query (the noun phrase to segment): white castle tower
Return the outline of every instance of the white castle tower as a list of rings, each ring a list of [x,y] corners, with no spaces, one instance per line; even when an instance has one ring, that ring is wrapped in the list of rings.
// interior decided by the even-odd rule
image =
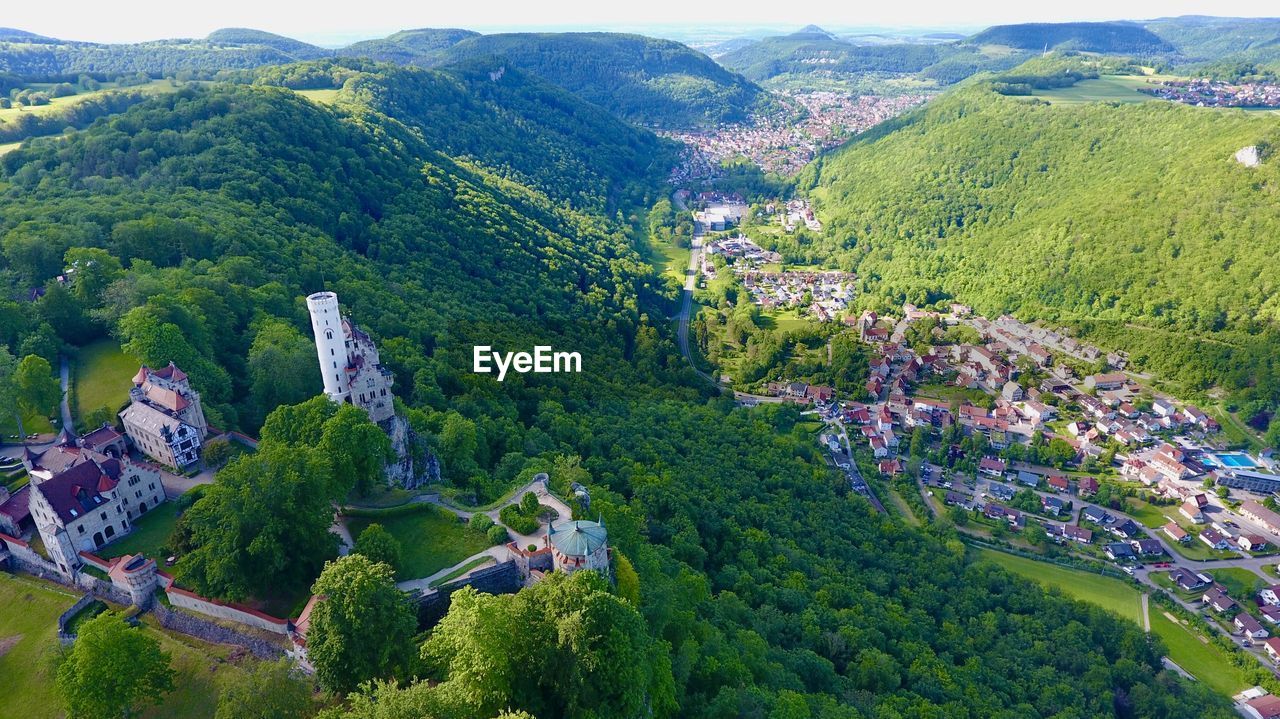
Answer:
[[[349,359],[337,295],[332,292],[323,291],[309,295],[307,300],[325,393],[333,402],[344,402],[350,397],[350,385],[346,370]]]
[[[348,402],[366,411],[374,422],[381,424],[394,417],[394,398],[390,391],[394,379],[392,373],[381,364],[378,351],[371,337],[342,315],[336,294],[331,292],[317,292],[307,297],[325,393],[333,402]]]

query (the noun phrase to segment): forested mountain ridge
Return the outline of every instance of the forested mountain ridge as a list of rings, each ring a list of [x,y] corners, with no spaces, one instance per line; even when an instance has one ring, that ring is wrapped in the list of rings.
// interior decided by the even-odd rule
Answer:
[[[356,114],[373,109],[413,130],[433,146],[458,159],[470,159],[578,208],[596,211],[614,210],[662,183],[675,160],[677,146],[635,127],[549,83],[493,59],[473,59],[436,70],[397,67],[354,59],[340,59],[290,65],[250,72],[240,79],[258,84],[279,85],[297,89],[333,87],[343,89],[336,102]]]
[[[1174,47],[1156,34],[1136,23],[1120,22],[1069,22],[1065,23],[1029,23],[993,26],[970,38],[971,43],[1001,45],[1028,50],[1071,50],[1111,54],[1148,56],[1174,52]]]
[[[438,63],[442,64],[475,58],[500,58],[633,122],[660,126],[686,126],[746,120],[752,110],[769,97],[753,83],[680,43],[637,35],[595,32],[591,33],[519,33],[484,35],[468,38],[447,49]]]
[[[1087,325],[1198,390],[1215,383],[1276,402],[1276,357],[1251,337],[1273,331],[1280,318],[1280,295],[1269,268],[1280,249],[1280,206],[1275,202],[1280,170],[1272,160],[1253,168],[1236,163],[1233,154],[1246,145],[1273,146],[1280,134],[1270,117],[1239,111],[1218,111],[1161,102],[1129,104],[1050,104],[1030,98],[1001,96],[986,82],[969,84],[817,161],[804,181],[813,187],[830,228],[830,252],[859,271],[871,293],[895,306],[906,300],[922,305],[950,297],[971,304],[989,316],[1012,310],[1021,316]],[[1224,343],[1197,343],[1190,338],[1216,334]]]
[[[745,43],[718,57],[717,61],[758,83],[788,75],[816,75],[821,77],[914,75],[923,80],[949,85],[982,71],[998,71],[1013,67],[1026,58],[1026,53],[1006,50],[990,51],[974,43],[902,42],[879,44],[859,44],[821,32],[809,31],[767,38]]]
[[[34,80],[74,77],[80,74],[90,74],[105,78],[126,74],[143,73],[155,76],[170,76],[180,73],[210,76],[220,70],[250,68],[316,58],[332,55],[331,51],[278,35],[247,29],[226,29],[213,32],[205,39],[175,39],[126,44],[113,44],[57,40],[19,31],[0,32],[0,72],[9,72]]]

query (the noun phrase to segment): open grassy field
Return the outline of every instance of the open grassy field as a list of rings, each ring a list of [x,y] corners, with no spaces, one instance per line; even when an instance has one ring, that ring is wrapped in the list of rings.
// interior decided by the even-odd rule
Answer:
[[[1078,104],[1090,102],[1109,102],[1132,103],[1154,101],[1159,99],[1138,91],[1162,79],[1170,79],[1163,76],[1131,76],[1105,75],[1095,79],[1082,80],[1069,87],[1044,90],[1038,90],[1031,96],[1055,104]]]
[[[167,545],[169,537],[177,520],[178,508],[176,502],[168,501],[148,512],[133,523],[133,530],[122,538],[103,547],[98,555],[108,558],[141,553],[163,565],[166,555],[160,550]]]
[[[1169,619],[1159,607],[1151,606],[1150,619],[1152,633],[1158,636],[1165,644],[1169,658],[1185,670],[1224,696],[1232,696],[1250,685],[1241,670],[1230,662],[1227,656],[1217,647],[1209,643],[1198,630],[1192,630]]]
[[[56,431],[49,417],[36,413],[24,413],[23,420],[23,431],[28,434],[34,433],[43,434],[52,433]],[[6,441],[17,441],[18,427],[14,417],[5,414],[0,416],[0,436]]]
[[[40,116],[58,113],[71,106],[106,93],[121,89],[130,91],[137,90],[158,94],[176,91],[177,87],[171,80],[164,79],[120,89],[113,83],[104,83],[99,90],[61,97],[52,98],[48,104],[28,107],[14,107],[0,110],[0,123],[10,122],[28,113]],[[38,84],[31,87],[35,90],[44,90],[48,89]]]
[[[106,407],[114,414],[127,400],[132,378],[138,370],[140,363],[122,351],[117,343],[107,338],[86,346],[81,349],[75,361],[76,406],[72,408],[78,422],[98,408]]]
[[[184,719],[212,719],[215,713],[220,682],[226,675],[243,671],[238,665],[228,660],[235,648],[229,646],[206,643],[185,635],[170,632],[160,627],[151,616],[146,616],[143,625],[146,631],[160,641],[162,649],[170,654],[175,672],[174,690],[165,696],[161,706],[149,707],[138,715],[143,719],[159,719],[177,717]],[[236,659],[241,662],[250,660]]]
[[[0,676],[5,677],[5,690],[0,693],[0,719],[54,719],[63,715],[53,692],[51,662],[57,647],[56,624],[58,616],[78,600],[78,595],[44,582],[0,573],[0,634]]]
[[[1136,623],[1140,623],[1140,593],[1135,587],[1119,579],[1064,567],[991,550],[981,550],[978,555],[983,559],[991,561],[1015,573],[1050,587],[1055,587],[1068,596],[1100,606]]]
[[[0,143],[0,157],[20,147],[21,141],[18,142]]]
[[[60,719],[64,714],[54,693],[51,662],[57,648],[56,623],[59,615],[74,604],[79,596],[53,584],[29,578],[0,574],[0,649],[0,676],[5,677],[5,690],[0,693],[0,719]],[[217,682],[225,673],[242,671],[228,660],[232,647],[209,644],[161,629],[152,617],[145,617],[142,630],[156,638],[170,655],[177,674],[174,691],[165,696],[162,706],[148,708],[139,715],[147,719],[178,717],[185,719],[211,719],[216,708]]]
[[[1269,582],[1250,570],[1238,567],[1215,568],[1209,572],[1215,581],[1223,585],[1231,596],[1239,601],[1244,602]]]
[[[328,105],[332,104],[336,101],[340,91],[339,89],[311,89],[309,90],[296,90],[295,92],[319,104]]]
[[[671,278],[683,285],[690,258],[691,250],[687,248],[679,247],[671,243],[654,241],[650,243],[650,252],[649,261],[662,276]]]
[[[404,580],[426,577],[444,568],[451,566],[488,547],[489,543],[483,534],[471,530],[453,514],[430,504],[417,504],[407,513],[396,513],[374,517],[349,517],[345,522],[354,539],[371,523],[381,523],[401,544],[401,566],[397,578]]]

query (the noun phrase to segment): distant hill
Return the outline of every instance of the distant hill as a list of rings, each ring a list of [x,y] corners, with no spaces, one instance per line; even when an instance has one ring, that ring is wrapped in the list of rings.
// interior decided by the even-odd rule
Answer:
[[[788,76],[818,75],[840,79],[855,79],[869,75],[915,75],[947,86],[980,71],[1008,69],[1022,61],[1025,56],[1019,53],[986,54],[979,46],[945,42],[908,42],[886,36],[858,36],[840,39],[823,32],[802,32],[789,35],[766,38],[738,48],[717,58],[720,63],[757,82]]]
[[[33,81],[88,74],[109,77],[140,72],[163,77],[183,72],[206,78],[222,70],[250,68],[312,59],[332,55],[331,51],[293,39],[261,31],[241,28],[217,30],[204,39],[169,39],[130,44],[111,44],[59,40],[12,29],[0,30],[0,72],[11,72]]]
[[[452,157],[469,159],[575,208],[602,211],[626,194],[629,185],[658,186],[665,180],[668,169],[676,162],[676,145],[634,126],[548,82],[496,60],[476,58],[436,70],[368,63],[358,59],[325,60],[258,71],[255,84],[301,84],[316,87],[315,78],[329,78],[344,89],[342,99],[392,117]]]
[[[811,24],[787,36],[795,38],[816,38],[835,39],[835,36],[818,26]]]
[[[430,65],[440,61],[444,51],[461,41],[471,37],[477,37],[478,33],[460,29],[444,29],[424,28],[397,32],[385,38],[367,40],[355,43],[337,51],[338,55],[352,57],[366,57],[377,60],[405,64]]]
[[[332,51],[291,38],[259,30],[243,28],[224,28],[211,33],[205,38],[208,42],[224,46],[260,46],[272,48],[300,59],[310,59],[331,55]]]
[[[0,42],[29,43],[58,43],[56,39],[17,29],[11,28],[0,27]]]
[[[1280,52],[1280,18],[1235,18],[1192,16],[1163,18],[1145,22],[1144,27],[1172,45],[1184,59],[1191,62],[1217,60],[1229,56],[1250,51],[1265,50]]]
[[[500,58],[629,120],[652,126],[690,126],[745,120],[757,105],[768,100],[767,93],[745,78],[717,64],[714,60],[677,42],[636,35],[612,33],[512,33],[470,37],[445,50],[438,65],[478,58]]]
[[[1055,49],[1130,55],[1154,55],[1174,52],[1174,47],[1159,36],[1140,25],[1117,22],[1075,22],[1071,23],[1029,23],[993,26],[971,37],[970,42],[980,45],[1000,45],[1027,50]]]

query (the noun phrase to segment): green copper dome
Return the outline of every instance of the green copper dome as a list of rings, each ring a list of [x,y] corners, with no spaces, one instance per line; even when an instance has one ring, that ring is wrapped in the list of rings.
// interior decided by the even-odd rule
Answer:
[[[587,556],[607,543],[607,533],[604,527],[599,523],[585,520],[575,520],[559,524],[552,524],[551,529],[550,540],[554,547],[563,554],[573,556]]]

